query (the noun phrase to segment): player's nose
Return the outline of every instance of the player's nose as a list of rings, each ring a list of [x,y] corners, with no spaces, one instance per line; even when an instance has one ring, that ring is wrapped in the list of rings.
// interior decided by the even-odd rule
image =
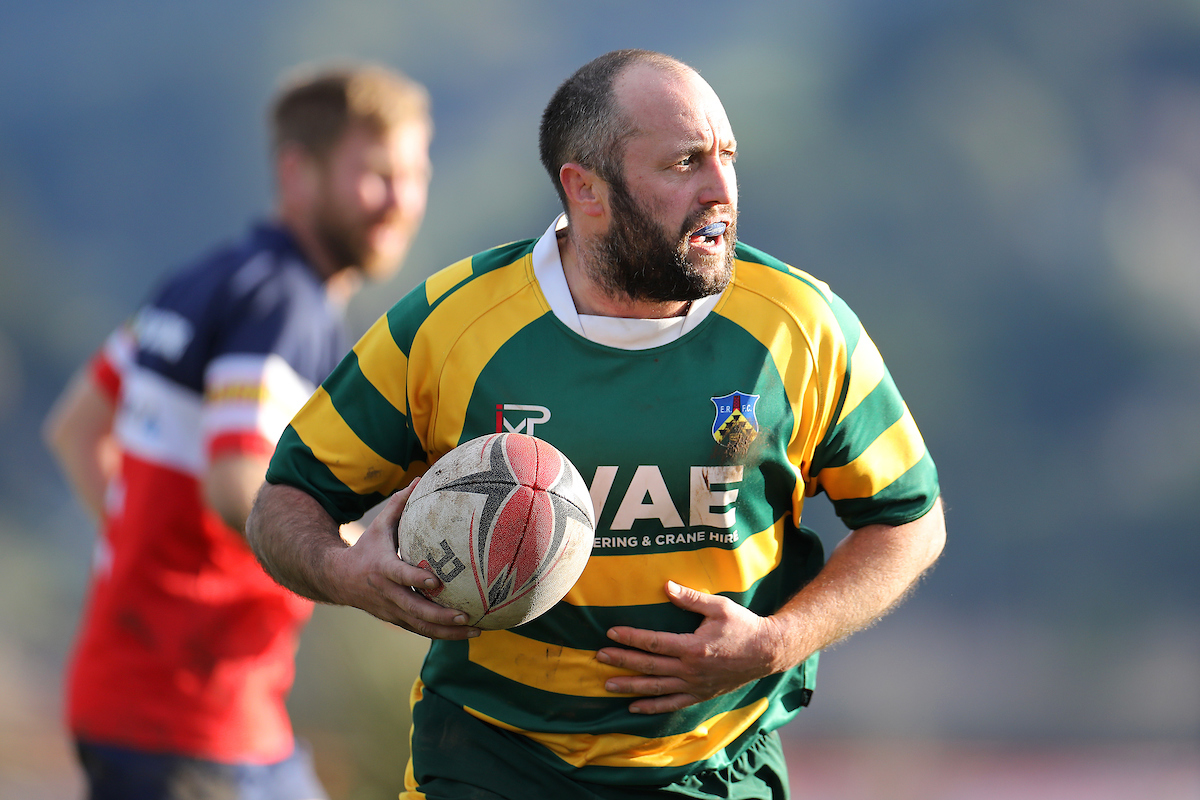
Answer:
[[[736,174],[732,163],[722,163],[718,160],[709,161],[710,167],[706,172],[706,181],[700,197],[701,203],[706,206],[719,205],[736,205],[737,193]]]

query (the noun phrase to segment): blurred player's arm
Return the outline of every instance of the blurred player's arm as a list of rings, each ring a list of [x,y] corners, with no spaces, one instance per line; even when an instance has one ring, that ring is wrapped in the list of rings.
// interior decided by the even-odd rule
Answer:
[[[119,455],[112,433],[115,403],[94,379],[90,370],[86,367],[76,373],[53,405],[43,424],[42,433],[43,439],[82,506],[98,522],[103,518],[106,487],[117,467]]]
[[[216,457],[211,461],[203,481],[206,502],[222,519],[231,528],[244,535],[246,526],[257,492],[262,485],[270,458],[256,454],[231,454]],[[366,529],[358,520],[341,525],[341,537],[348,544],[354,544]]]
[[[212,457],[202,480],[206,504],[232,529],[244,535],[246,523],[256,494],[264,479],[270,458],[267,454],[230,452]]]

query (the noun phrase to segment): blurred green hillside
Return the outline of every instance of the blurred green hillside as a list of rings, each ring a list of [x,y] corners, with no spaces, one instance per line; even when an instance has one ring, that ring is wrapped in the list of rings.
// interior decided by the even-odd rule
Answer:
[[[856,310],[885,357],[940,466],[951,536],[943,562],[895,616],[825,655],[815,702],[786,733],[798,744],[876,739],[1013,745],[1159,747],[1182,753],[1184,793],[1200,785],[1200,527],[1193,512],[1200,492],[1200,4],[1183,0],[814,0],[810,2],[392,2],[376,0],[180,4],[0,0],[0,515],[0,797],[71,797],[77,783],[59,721],[58,687],[88,568],[93,531],[40,446],[37,426],[69,375],[164,273],[271,210],[263,109],[280,74],[301,61],[343,56],[384,60],[429,85],[435,104],[434,181],[426,223],[403,274],[358,296],[349,310],[356,333],[430,272],[491,245],[540,234],[556,211],[555,195],[536,158],[539,112],[558,82],[591,57],[620,46],[665,51],[696,66],[722,97],[739,141],[740,238],[822,278]],[[354,611],[322,608],[306,634],[292,706],[336,798],[393,797],[407,752],[407,694],[425,643]],[[817,497],[807,520],[833,545],[844,531]]]

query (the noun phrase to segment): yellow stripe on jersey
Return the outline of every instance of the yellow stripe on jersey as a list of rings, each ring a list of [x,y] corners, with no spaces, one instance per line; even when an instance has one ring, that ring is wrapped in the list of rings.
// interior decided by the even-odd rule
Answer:
[[[258,403],[262,401],[267,393],[267,388],[260,383],[248,383],[230,384],[207,389],[204,394],[205,403],[240,402],[249,402]]]
[[[542,690],[564,695],[590,697],[611,697],[615,694],[605,690],[604,683],[608,678],[635,674],[628,670],[600,663],[595,658],[596,651],[570,648],[536,642],[507,630],[485,631],[474,639],[469,640],[469,661],[513,681]]]
[[[798,290],[796,277],[752,262],[737,261],[738,279],[716,311],[744,329],[768,349],[782,377],[793,414],[793,432],[788,447],[789,462],[799,465],[803,480],[807,480],[808,471],[815,449],[833,423],[832,419],[846,367],[845,341],[841,336],[818,335],[823,327],[837,327],[820,283],[793,268],[794,274],[817,286],[806,291]],[[789,312],[793,325],[779,325],[780,298],[787,298],[789,305],[782,310]],[[793,512],[799,517],[798,504]],[[802,502],[798,493],[796,503]]]
[[[388,318],[385,314],[375,322],[353,349],[357,358],[360,372],[380,393],[391,405],[403,414],[407,415],[406,387],[408,360],[391,335]]]
[[[877,348],[860,324],[859,338],[854,352],[851,357],[850,376],[850,383],[838,423],[844,420],[878,385],[883,378],[886,371],[883,360]]]
[[[600,556],[594,551],[582,575],[564,599],[575,606],[615,606],[644,605],[668,602],[664,587],[668,579],[705,593],[744,592],[780,564],[784,520],[780,519],[772,527],[751,536],[734,551],[718,548],[711,548],[651,554]]]
[[[379,490],[381,486],[395,486],[405,471],[399,466],[383,458],[361,441],[334,408],[324,387],[318,387],[305,406],[304,412],[293,419],[292,426],[303,443],[312,451],[315,458],[326,465],[338,480],[357,493],[363,495]]]
[[[448,296],[431,313],[416,335],[410,352],[411,374],[419,377],[420,383],[409,386],[412,422],[432,461],[457,445],[461,436],[467,409],[478,375],[504,344],[523,328],[549,311],[549,307],[532,280],[530,257],[526,255],[512,264],[480,275]],[[464,322],[475,330],[463,328]]]
[[[886,488],[920,461],[925,454],[926,448],[907,406],[903,416],[886,430],[854,460],[844,466],[824,468],[821,473],[821,482],[829,496],[838,500],[868,498]]]
[[[418,790],[418,785],[415,775],[413,758],[409,758],[406,766],[404,779],[405,791],[400,794],[398,800],[423,800],[427,796]],[[424,690],[424,682],[418,677],[414,682],[410,694],[410,702],[409,706],[410,716],[417,703],[423,698]],[[408,741],[410,754],[412,751],[412,742],[416,726],[410,724]]]
[[[807,358],[793,359],[793,351],[804,353],[809,349],[801,331],[797,327],[778,324],[778,318],[772,313],[777,305],[769,296],[770,288],[766,288],[762,294],[747,290],[739,291],[740,286],[735,285],[717,309],[718,313],[730,319],[755,337],[771,354],[772,360],[781,373],[785,371],[810,370],[811,361]],[[800,412],[804,380],[790,381],[785,378],[785,387],[790,405],[795,412]],[[737,262],[737,268],[741,273],[755,266],[744,262]],[[800,413],[795,413],[795,424],[799,425]]]
[[[468,713],[495,726],[525,735],[547,747],[561,759],[575,767],[594,766],[625,767],[680,767],[709,758],[727,746],[752,725],[769,706],[765,697],[746,707],[719,714],[701,723],[693,730],[683,734],[658,738],[649,738],[626,734],[556,734],[526,731],[500,721],[469,707],[465,708]]]
[[[433,274],[425,281],[426,301],[431,305],[446,292],[471,275],[472,269],[471,264],[472,260],[469,256]]]

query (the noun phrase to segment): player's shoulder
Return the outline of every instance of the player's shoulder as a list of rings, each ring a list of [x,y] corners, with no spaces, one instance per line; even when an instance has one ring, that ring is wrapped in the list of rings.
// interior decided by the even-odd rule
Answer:
[[[387,313],[390,328],[397,341],[410,338],[431,316],[451,316],[459,326],[469,324],[469,316],[482,314],[505,296],[506,292],[514,292],[533,283],[531,255],[537,239],[524,239],[491,248],[460,260],[435,272],[400,299]],[[452,312],[442,308],[449,305],[454,307]],[[485,294],[487,302],[479,302]]]
[[[261,309],[298,306],[302,313],[320,313],[326,304],[322,281],[304,257],[292,236],[281,226],[260,222],[241,236],[215,245],[167,277],[154,294],[152,304],[161,308],[167,308],[198,321],[215,313],[251,304]]]
[[[166,276],[159,286],[158,294],[201,296],[223,290],[239,295],[253,292],[268,284],[279,284],[285,291],[292,283],[297,287],[320,290],[321,282],[315,271],[308,263],[291,234],[280,226],[261,222],[239,237],[224,240],[210,247]]]
[[[858,325],[856,317],[846,304],[826,283],[807,272],[752,246],[739,242],[735,250],[734,291],[748,292],[758,296],[784,314],[808,323],[828,323],[841,327]]]
[[[215,252],[209,266],[217,280],[221,280],[233,300],[257,295],[257,302],[267,302],[276,298],[285,303],[301,302],[325,306],[325,285],[316,270],[303,254],[293,236],[282,226],[260,223],[241,239]]]
[[[472,282],[480,279],[484,276],[500,270],[513,270],[522,267],[531,255],[537,239],[524,239],[488,249],[461,260],[431,275],[422,285],[427,303],[431,306],[435,305]]]

